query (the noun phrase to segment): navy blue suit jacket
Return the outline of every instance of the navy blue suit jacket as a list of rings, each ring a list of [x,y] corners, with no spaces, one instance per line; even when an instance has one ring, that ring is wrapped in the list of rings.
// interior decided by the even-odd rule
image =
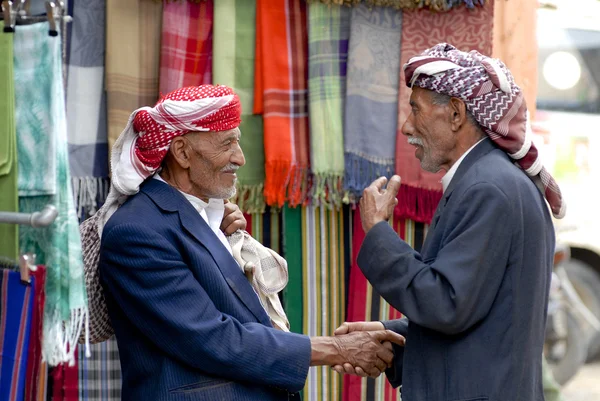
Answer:
[[[387,223],[379,223],[368,232],[358,258],[358,264],[374,288],[393,306],[409,319],[385,322],[386,327],[406,336],[406,348],[395,347],[395,367],[387,372],[389,380],[396,386],[402,384],[402,401],[503,401],[510,400],[543,401],[541,368],[546,312],[554,249],[554,231],[549,211],[540,192],[529,178],[511,162],[507,155],[486,139],[475,147],[462,161],[441,200],[421,252],[417,253],[396,235]]]
[[[191,204],[175,189],[160,181],[150,179],[143,184],[140,191],[117,210],[104,228],[101,242],[100,277],[105,293],[109,314],[115,331],[120,353],[123,379],[122,400],[140,401],[245,400],[284,400],[304,387],[310,361],[311,350],[309,337],[273,329],[268,316],[263,309],[258,298],[237,263]]]

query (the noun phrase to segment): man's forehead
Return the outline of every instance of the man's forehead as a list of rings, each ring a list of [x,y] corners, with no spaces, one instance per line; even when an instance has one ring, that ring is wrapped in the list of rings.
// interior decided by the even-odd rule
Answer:
[[[412,90],[412,92],[410,96],[410,103],[413,104],[420,104],[427,100],[431,100],[430,91],[419,87],[418,86],[414,86]]]

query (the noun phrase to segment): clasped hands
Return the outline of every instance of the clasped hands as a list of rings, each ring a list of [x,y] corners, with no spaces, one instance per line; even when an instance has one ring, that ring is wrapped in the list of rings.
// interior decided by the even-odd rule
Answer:
[[[340,327],[335,330],[333,339],[337,342],[337,346],[339,355],[343,361],[332,366],[335,371],[341,374],[351,374],[363,377],[377,377],[387,369],[392,366],[394,356],[392,343],[404,346],[405,342],[404,337],[394,332],[385,329],[383,323],[377,321],[373,322],[349,322],[343,323]]]

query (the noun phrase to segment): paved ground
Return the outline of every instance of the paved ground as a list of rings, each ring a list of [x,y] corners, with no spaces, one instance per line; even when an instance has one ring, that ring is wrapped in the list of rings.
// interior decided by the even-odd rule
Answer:
[[[584,366],[571,381],[569,381],[563,389],[563,394],[566,401],[600,401],[600,361],[595,361],[594,363]]]

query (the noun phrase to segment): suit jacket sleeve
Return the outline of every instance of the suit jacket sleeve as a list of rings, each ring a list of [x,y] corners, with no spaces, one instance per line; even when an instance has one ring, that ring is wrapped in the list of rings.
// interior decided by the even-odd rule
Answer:
[[[509,257],[513,219],[508,197],[497,186],[487,183],[477,183],[466,190],[456,206],[444,212],[450,214],[445,225],[444,239],[434,260],[425,260],[396,234],[385,222],[379,223],[368,232],[358,256],[358,264],[368,280],[387,302],[407,316],[410,321],[424,327],[447,334],[457,334],[470,328],[488,314],[503,278]]]
[[[311,349],[309,337],[280,331],[255,323],[242,323],[218,310],[173,245],[147,225],[137,224],[122,224],[114,227],[103,236],[101,258],[103,282],[125,314],[150,340],[170,356],[206,373],[233,380],[257,383],[294,392],[301,390],[304,386],[310,361]]]
[[[402,376],[404,352],[404,347],[396,344],[392,344],[393,346],[394,358],[392,367],[386,370],[386,375],[390,383],[395,388],[402,384]],[[403,336],[407,339],[408,331],[408,320],[406,318],[391,320],[382,322],[385,328],[393,331]]]

